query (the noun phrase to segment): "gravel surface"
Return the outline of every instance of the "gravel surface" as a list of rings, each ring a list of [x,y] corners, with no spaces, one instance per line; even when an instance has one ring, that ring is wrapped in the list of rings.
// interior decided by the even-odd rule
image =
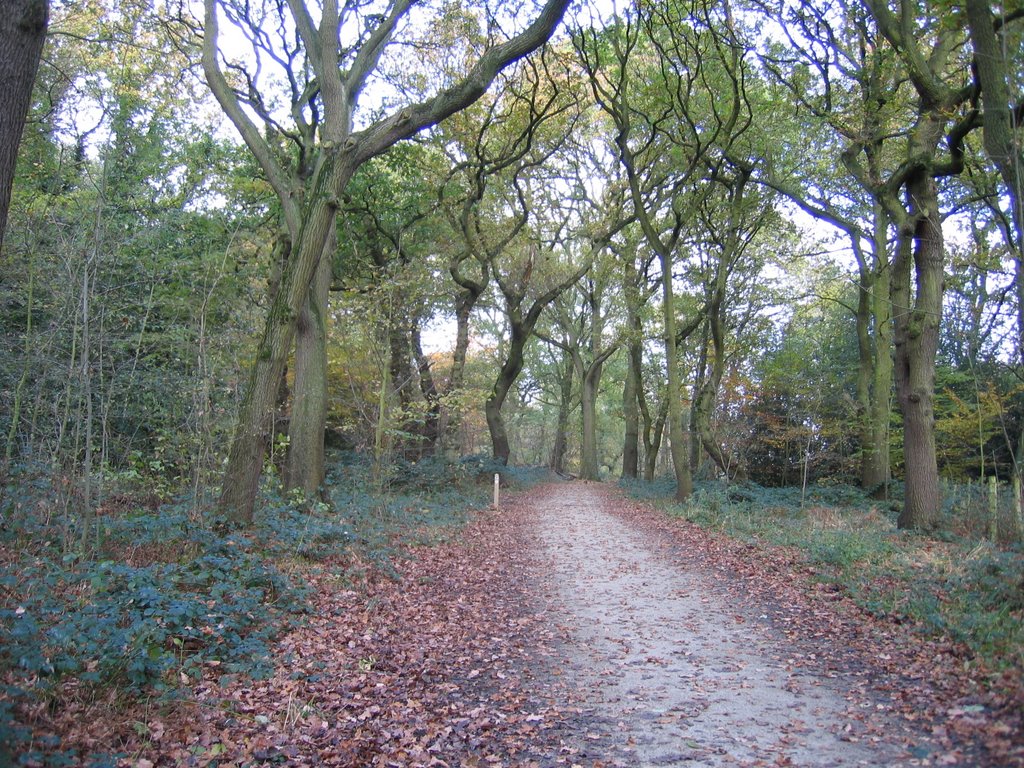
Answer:
[[[884,704],[868,700],[845,686],[842,676],[807,667],[806,648],[795,649],[743,600],[731,600],[721,575],[687,566],[664,542],[633,529],[613,510],[623,502],[621,496],[597,484],[576,482],[547,486],[529,494],[537,510],[535,535],[544,574],[538,577],[551,619],[563,628],[562,665],[569,687],[575,690],[593,729],[583,737],[580,759],[613,766],[740,765],[854,766],[859,765],[920,765],[905,752],[903,724],[886,719]]]

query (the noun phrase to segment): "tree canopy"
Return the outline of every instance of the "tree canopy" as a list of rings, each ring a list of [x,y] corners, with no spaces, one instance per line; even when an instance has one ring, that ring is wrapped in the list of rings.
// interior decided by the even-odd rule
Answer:
[[[566,1],[458,4],[401,0],[110,4],[55,3],[37,75],[29,51],[0,50],[31,82],[1,259],[5,465],[35,465],[61,476],[86,525],[118,484],[143,477],[169,499],[184,493],[228,527],[250,525],[265,480],[314,503],[325,503],[328,472],[340,449],[372,454],[381,469],[404,462],[456,462],[483,452],[501,465],[529,461],[590,479],[671,474],[681,501],[703,480],[770,485],[849,483],[901,505],[901,526],[928,530],[943,510],[942,482],[1019,476],[1024,452],[1024,266],[1021,217],[1022,9],[1012,5],[797,1],[782,3],[681,1],[569,7]]]

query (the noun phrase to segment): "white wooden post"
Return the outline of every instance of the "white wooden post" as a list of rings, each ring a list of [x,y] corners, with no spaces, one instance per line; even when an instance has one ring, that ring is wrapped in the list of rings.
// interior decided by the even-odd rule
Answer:
[[[500,475],[495,472],[494,477],[493,504],[494,509],[499,509],[500,484]]]

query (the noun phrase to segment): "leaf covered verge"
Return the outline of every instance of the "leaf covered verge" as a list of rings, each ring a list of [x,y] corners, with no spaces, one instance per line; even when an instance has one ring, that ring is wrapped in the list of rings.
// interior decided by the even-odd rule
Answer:
[[[98,711],[119,713],[179,706],[192,684],[210,673],[259,680],[274,672],[273,645],[283,634],[308,621],[313,605],[309,580],[321,572],[335,573],[346,583],[359,583],[372,571],[394,573],[395,541],[437,542],[465,523],[467,510],[482,494],[461,467],[411,466],[384,486],[368,483],[368,464],[357,457],[338,457],[327,493],[331,503],[309,503],[282,495],[270,476],[253,529],[219,533],[214,521],[196,513],[194,500],[184,498],[160,505],[141,495],[110,494],[98,519],[99,540],[93,550],[82,553],[75,509],[54,509],[49,476],[25,471],[11,476],[5,492],[0,544],[0,763],[24,765],[105,764],[135,737],[132,732],[85,738],[75,732]]]

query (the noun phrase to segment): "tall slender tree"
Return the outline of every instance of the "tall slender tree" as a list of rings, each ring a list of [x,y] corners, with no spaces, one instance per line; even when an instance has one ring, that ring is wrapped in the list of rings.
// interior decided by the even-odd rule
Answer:
[[[696,0],[665,4],[641,4],[635,11],[613,19],[604,31],[580,31],[575,38],[577,50],[586,72],[596,101],[614,126],[616,149],[627,180],[634,214],[647,244],[660,263],[668,407],[668,430],[676,481],[676,500],[685,500],[692,491],[690,440],[686,434],[684,403],[688,403],[680,368],[676,262],[693,213],[694,196],[708,173],[721,163],[724,150],[751,125],[749,108],[744,91],[744,50],[735,37],[730,7]]]
[[[767,47],[760,56],[771,78],[785,89],[770,108],[777,137],[767,164],[757,177],[789,198],[806,213],[842,232],[848,240],[857,265],[858,296],[853,308],[859,351],[856,399],[859,419],[861,486],[884,497],[890,477],[889,432],[892,383],[891,255],[890,220],[876,193],[882,179],[899,162],[898,149],[910,95],[895,53],[880,37],[869,13],[859,4],[844,6],[841,12],[816,4],[795,2],[779,5],[757,3],[764,13],[777,20],[786,35],[786,43]],[[808,73],[815,72],[822,81],[816,88]],[[849,172],[845,166],[852,157],[859,163]]]
[[[963,43],[963,31],[943,21],[945,8],[901,0],[893,7],[878,0],[864,0],[882,36],[894,49],[916,94],[915,114],[907,138],[905,159],[878,189],[880,200],[897,229],[899,239],[892,269],[892,290],[897,398],[904,421],[905,491],[904,506],[898,521],[902,528],[929,529],[937,523],[941,500],[935,447],[934,418],[935,359],[938,346],[946,258],[938,180],[962,172],[965,136],[978,125],[978,110],[972,105],[973,83],[962,84],[949,80],[949,71],[961,64],[956,60]],[[867,169],[853,161],[849,165],[870,185]],[[856,159],[862,147],[847,155]]]
[[[499,78],[496,92],[461,113],[458,120],[449,121],[438,129],[453,167],[439,193],[439,201],[454,234],[447,270],[456,285],[455,300],[456,340],[447,392],[458,399],[463,387],[470,336],[470,315],[490,284],[495,269],[507,252],[521,246],[533,213],[522,191],[523,178],[558,151],[568,132],[565,120],[572,121],[575,108],[563,89],[549,73],[546,55],[527,61]],[[449,414],[448,433],[451,438],[458,432],[458,413]]]
[[[1014,53],[1019,50],[1024,22],[1024,9],[1019,8],[994,14],[991,4],[982,0],[966,0],[966,15],[970,37],[974,50],[973,69],[983,108],[982,131],[984,151],[999,172],[1009,204],[1010,226],[1006,227],[1007,240],[1015,263],[1015,292],[1017,304],[1017,362],[1024,367],[1024,96],[1019,92],[1013,95]],[[1024,475],[1024,431],[1022,431],[1016,449],[1015,461],[1018,475]]]

